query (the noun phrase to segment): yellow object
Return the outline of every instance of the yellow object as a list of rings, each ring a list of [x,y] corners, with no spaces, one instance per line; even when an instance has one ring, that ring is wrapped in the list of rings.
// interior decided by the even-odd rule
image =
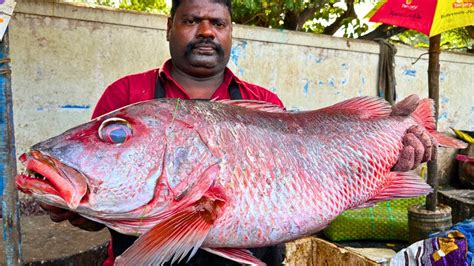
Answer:
[[[471,0],[453,0],[449,1],[445,0],[438,0],[438,1],[429,36],[434,36],[451,29],[458,28],[474,24],[474,2]]]
[[[436,262],[445,256],[449,254],[449,253],[458,249],[456,242],[455,243],[456,238],[465,238],[465,237],[461,232],[457,231],[452,231],[454,232],[449,233],[447,238],[440,238],[439,237],[438,242],[440,249],[434,252],[432,255],[434,262]]]
[[[455,128],[451,128],[459,138],[471,144],[473,144],[474,142],[474,138],[470,136],[471,135],[465,133],[460,130],[454,129]],[[471,15],[474,16],[474,13]]]
[[[474,25],[474,0],[380,0],[377,4],[366,16],[372,22],[379,22],[415,30],[431,37],[452,29],[463,27],[470,25]]]

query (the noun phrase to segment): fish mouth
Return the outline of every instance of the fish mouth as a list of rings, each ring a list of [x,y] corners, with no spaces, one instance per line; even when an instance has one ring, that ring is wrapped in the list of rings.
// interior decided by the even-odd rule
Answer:
[[[77,208],[88,192],[88,186],[86,177],[82,173],[52,157],[45,154],[37,150],[33,150],[28,153],[22,154],[19,159],[26,168],[24,172],[17,175],[15,180],[17,188],[27,194],[51,196],[62,199],[65,202],[57,202],[67,205],[67,207],[73,210]]]

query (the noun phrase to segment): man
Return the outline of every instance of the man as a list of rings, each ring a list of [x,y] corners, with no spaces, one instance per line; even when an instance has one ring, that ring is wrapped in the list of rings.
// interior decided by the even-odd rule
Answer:
[[[273,93],[259,86],[245,82],[236,77],[226,66],[229,60],[232,41],[231,0],[172,0],[171,16],[168,20],[167,36],[171,57],[160,69],[155,69],[145,72],[124,77],[115,82],[108,87],[98,102],[93,114],[96,117],[132,103],[157,98],[208,99],[244,99],[265,101],[283,107],[281,100]],[[429,137],[416,131],[407,134],[406,146],[397,166],[399,170],[406,171],[415,167],[427,158],[431,152],[431,143]],[[52,220],[58,222],[68,219],[72,224],[86,230],[99,230],[104,226],[90,221],[74,213],[42,204],[44,208],[49,211]],[[112,245],[109,249],[109,258],[105,264],[109,265],[113,264],[114,257],[118,256],[133,243],[136,238],[122,235],[110,229],[112,238]],[[255,256],[270,265],[280,265],[283,260],[281,249],[277,247],[253,250]],[[200,252],[189,262],[194,265],[239,265],[208,253]]]

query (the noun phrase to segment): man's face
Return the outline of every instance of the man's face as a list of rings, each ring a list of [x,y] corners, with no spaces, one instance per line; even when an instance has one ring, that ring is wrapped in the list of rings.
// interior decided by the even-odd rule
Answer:
[[[169,42],[170,49],[173,65],[186,74],[196,77],[206,77],[215,75],[222,72],[225,68],[229,59],[232,42],[232,30],[231,17],[228,9],[224,4],[215,3],[210,0],[184,0],[177,9],[174,17],[168,20],[167,38]]]

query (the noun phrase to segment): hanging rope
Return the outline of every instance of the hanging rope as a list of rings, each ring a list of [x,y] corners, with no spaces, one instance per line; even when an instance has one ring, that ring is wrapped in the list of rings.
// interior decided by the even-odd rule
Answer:
[[[384,39],[375,39],[375,41],[379,43],[380,47],[380,51],[378,73],[378,96],[386,99],[389,103],[393,105],[395,101],[396,97],[396,91],[395,66],[395,55],[397,51],[394,45],[390,44]]]

